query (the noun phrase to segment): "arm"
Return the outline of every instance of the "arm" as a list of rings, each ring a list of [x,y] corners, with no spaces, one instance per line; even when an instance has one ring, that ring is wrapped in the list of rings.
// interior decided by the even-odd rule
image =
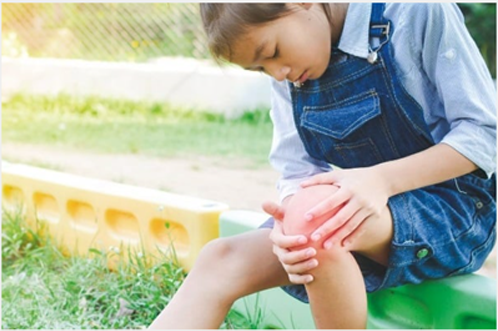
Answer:
[[[440,143],[428,149],[405,158],[380,164],[374,167],[379,176],[382,177],[386,184],[386,189],[388,197],[404,192],[439,183],[471,172],[479,168],[472,162],[450,146],[443,143]]]
[[[335,194],[310,210],[307,214],[307,220],[310,221],[344,203],[345,204],[336,215],[315,230],[311,236],[312,240],[317,241],[333,232],[336,232],[324,242],[325,248],[340,243],[354,232],[365,219],[373,215],[380,215],[382,210],[387,204],[388,198],[397,194],[441,182],[470,172],[477,169],[476,165],[451,147],[445,144],[438,144],[426,150],[401,159],[379,164],[371,167],[339,170],[317,175],[302,183],[303,187],[320,184],[333,184],[341,188]],[[355,234],[353,238],[357,238],[360,234]]]
[[[301,184],[305,186],[323,183],[339,185],[341,189],[333,196],[323,203],[310,210],[308,219],[318,216],[342,203],[347,202],[344,208],[314,233],[316,240],[339,229],[324,245],[340,242],[349,235],[368,217],[379,213],[386,206],[388,198],[397,194],[437,183],[466,174],[478,169],[482,176],[489,176],[495,171],[496,155],[496,92],[483,60],[476,46],[465,27],[460,13],[454,4],[414,4],[413,9],[412,21],[406,23],[414,29],[408,35],[413,36],[412,50],[407,54],[414,54],[414,61],[422,61],[416,64],[435,90],[438,97],[432,104],[431,112],[434,118],[440,121],[430,123],[434,129],[436,125],[449,128],[443,136],[435,136],[436,145],[422,152],[397,160],[380,164],[372,167],[344,170],[337,170],[328,174],[321,174]]]
[[[276,185],[282,202],[286,197],[293,194],[299,187],[299,183],[303,180],[317,174],[329,171],[330,167],[328,163],[314,159],[307,153],[297,131],[294,121],[290,92],[287,81],[278,82],[271,78],[272,94],[271,101],[272,107],[270,111],[270,115],[273,123],[273,139],[269,158],[270,164],[282,175]]]
[[[290,252],[289,248],[305,244],[307,240],[306,236],[287,236],[283,234],[281,221],[283,220],[287,203],[298,188],[301,181],[319,173],[330,171],[328,163],[315,160],[308,155],[300,139],[294,123],[290,92],[286,81],[278,82],[272,79],[272,108],[270,112],[274,127],[273,141],[269,159],[273,167],[282,174],[277,186],[281,201],[281,205],[271,202],[264,202],[263,210],[274,217],[275,224],[270,236],[273,243],[273,251],[288,274],[291,282],[296,283],[307,283],[312,281],[312,276],[305,273],[318,263],[312,257],[317,253],[313,248]]]

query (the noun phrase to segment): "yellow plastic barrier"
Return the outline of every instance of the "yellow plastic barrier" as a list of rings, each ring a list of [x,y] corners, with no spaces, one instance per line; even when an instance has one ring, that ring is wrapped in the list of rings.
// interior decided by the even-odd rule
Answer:
[[[218,222],[220,213],[228,209],[226,204],[154,190],[89,178],[24,165],[2,162],[2,198],[3,208],[14,212],[21,207],[21,212],[30,227],[36,227],[38,222],[44,222],[51,236],[70,253],[87,254],[90,248],[126,255],[130,252],[152,253],[151,256],[160,256],[158,250],[164,253],[171,252],[170,248],[174,247],[179,264],[188,272],[191,268],[201,248],[209,241],[219,236]]]

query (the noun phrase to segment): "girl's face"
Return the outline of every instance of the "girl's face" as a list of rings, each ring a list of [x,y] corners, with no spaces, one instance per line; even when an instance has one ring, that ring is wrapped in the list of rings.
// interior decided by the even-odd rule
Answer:
[[[292,12],[285,16],[269,23],[251,28],[232,48],[232,55],[230,61],[248,70],[263,71],[279,81],[286,79],[292,82],[303,82],[308,79],[318,79],[325,71],[329,62],[332,42],[336,42],[339,38],[344,20],[345,10],[343,15],[332,12],[333,17],[338,20],[337,26],[330,24],[321,5],[308,3],[304,4],[293,3],[287,5],[291,7]]]

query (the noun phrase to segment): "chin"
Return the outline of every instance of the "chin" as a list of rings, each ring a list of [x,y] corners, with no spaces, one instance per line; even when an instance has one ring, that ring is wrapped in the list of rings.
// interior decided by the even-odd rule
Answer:
[[[311,80],[315,80],[320,78],[325,72],[327,68],[326,66],[325,68],[324,68],[317,73],[319,74],[314,73],[310,75],[309,74],[309,79]]]

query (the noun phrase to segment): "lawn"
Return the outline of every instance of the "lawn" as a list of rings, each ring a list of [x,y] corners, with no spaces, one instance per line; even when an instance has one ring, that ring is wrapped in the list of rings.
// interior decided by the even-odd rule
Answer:
[[[248,164],[255,166],[266,164],[272,137],[272,126],[267,109],[251,112],[247,112],[237,119],[227,119],[222,115],[188,109],[173,108],[165,104],[150,102],[136,102],[92,97],[80,98],[63,95],[53,97],[19,94],[2,103],[2,140],[6,142],[19,142],[50,145],[108,153],[131,153],[167,157],[191,155],[218,156],[248,161]]]
[[[115,270],[108,270],[107,263],[111,253],[90,249],[86,256],[66,256],[56,242],[43,234],[41,222],[39,231],[28,228],[21,216],[2,211],[2,329],[145,329],[172,298],[186,274],[175,262],[165,258],[161,264],[146,264],[146,257],[134,255],[126,261],[122,259]],[[167,157],[178,157],[191,155],[218,156],[243,160],[253,167],[266,164],[271,141],[272,129],[267,109],[246,113],[237,119],[227,119],[221,115],[186,109],[176,109],[164,104],[95,98],[79,98],[62,95],[51,97],[19,94],[2,103],[2,141],[47,145],[105,153],[131,153]],[[230,312],[221,328],[252,329],[260,328],[261,314],[258,307],[248,307],[250,319],[246,319],[234,311]]]
[[[107,269],[107,259],[112,256],[91,248],[87,256],[66,256],[56,243],[43,234],[42,222],[38,231],[28,228],[20,216],[3,211],[2,217],[2,329],[145,329],[168,303],[182,282],[186,274],[174,261],[166,259],[162,262],[151,265],[146,262],[146,256],[133,255],[127,261],[121,260],[113,271]],[[231,310],[222,326],[223,329],[258,329],[261,322],[261,315],[258,311],[259,307],[251,307],[253,320],[246,319],[236,312]]]

